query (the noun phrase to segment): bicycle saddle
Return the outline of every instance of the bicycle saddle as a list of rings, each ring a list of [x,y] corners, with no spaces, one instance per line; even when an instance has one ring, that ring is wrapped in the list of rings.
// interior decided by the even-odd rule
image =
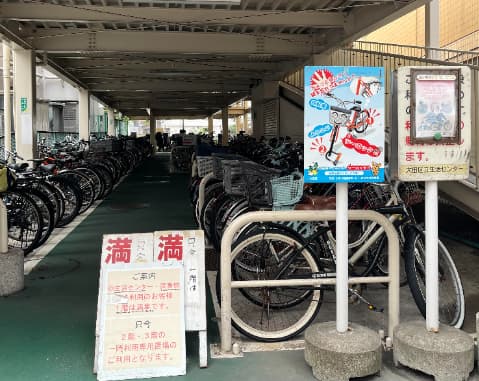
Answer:
[[[39,167],[39,168],[42,172],[46,172],[51,173],[55,167],[57,165],[53,164],[41,164]]]
[[[12,163],[8,164],[8,167],[16,172],[20,172],[25,171],[28,167],[28,163]]]
[[[328,210],[336,208],[336,196],[326,196],[310,195],[306,195],[301,203],[296,205],[294,209],[297,210]]]

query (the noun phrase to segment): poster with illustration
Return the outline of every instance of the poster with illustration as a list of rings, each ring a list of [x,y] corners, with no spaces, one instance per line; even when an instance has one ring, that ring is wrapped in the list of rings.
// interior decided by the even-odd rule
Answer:
[[[384,87],[384,69],[379,67],[308,66],[304,68],[305,87],[304,122],[304,178],[306,183],[336,182],[384,182],[384,132],[385,128]]]

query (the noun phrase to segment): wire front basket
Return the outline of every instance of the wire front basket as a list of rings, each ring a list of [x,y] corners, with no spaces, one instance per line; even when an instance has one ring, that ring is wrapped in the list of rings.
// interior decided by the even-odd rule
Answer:
[[[384,207],[391,198],[391,185],[389,184],[370,183],[366,185],[363,189],[363,194],[366,201],[370,209],[375,209],[379,208]]]
[[[273,206],[275,208],[283,206],[288,206],[296,204],[301,199],[303,195],[304,179],[301,173],[298,172],[293,174],[271,179],[272,192]]]
[[[228,161],[223,163],[224,176],[223,181],[225,192],[231,195],[242,196],[247,198],[251,204],[263,206],[272,204],[272,198],[271,179],[279,176],[281,172],[250,161]]]
[[[398,190],[399,195],[403,202],[408,206],[412,206],[424,202],[424,191],[419,186],[418,182],[404,182],[399,185]]]
[[[197,164],[198,176],[200,177],[204,177],[210,173],[213,172],[213,157],[211,156],[197,156],[196,158]]]
[[[233,161],[246,160],[243,156],[239,155],[231,154],[213,154],[212,157],[213,159],[212,164],[214,177],[217,179],[223,179],[224,172],[223,169],[223,164],[227,162],[232,160]]]

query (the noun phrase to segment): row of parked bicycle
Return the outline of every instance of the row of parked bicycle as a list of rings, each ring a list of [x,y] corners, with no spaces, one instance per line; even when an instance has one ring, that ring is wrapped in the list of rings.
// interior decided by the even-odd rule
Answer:
[[[4,160],[0,160],[3,183],[0,190],[0,195],[7,209],[8,233],[8,246],[21,248],[26,256],[46,241],[54,229],[67,226],[78,215],[83,213],[91,207],[96,200],[102,199],[109,195],[120,179],[141,163],[143,159],[151,154],[151,146],[143,139],[130,140],[118,138],[115,142],[116,150],[107,152],[90,152],[88,142],[71,140],[55,144],[43,150],[44,157],[26,162],[15,153],[9,152],[2,146],[0,151],[5,152]]]
[[[307,210],[335,209],[335,184],[303,184],[303,176],[296,168],[302,168],[302,145],[283,142],[274,146],[244,138],[231,145],[244,155],[213,154],[208,157],[196,157],[190,190],[195,219],[219,255],[222,235],[234,219],[247,212],[261,210],[282,210],[286,209]],[[236,234],[232,248],[231,280],[261,280],[335,278],[335,223],[291,221],[287,223],[261,223],[249,224]],[[296,286],[292,287],[264,287],[232,289],[232,323],[238,331],[251,338],[262,341],[281,341],[299,334],[316,318],[325,292],[333,287]],[[408,284],[420,312],[425,316],[425,235],[423,225],[416,220],[412,205],[420,205],[423,200],[422,188],[416,183],[404,183],[391,180],[382,184],[349,184],[349,209],[371,209],[385,215],[398,230],[401,250],[401,285]],[[351,276],[388,275],[387,238],[383,228],[372,221],[349,222],[349,270]],[[460,279],[453,260],[444,244],[439,241],[439,271],[440,321],[460,328],[464,319],[464,295]],[[366,299],[362,291],[366,285],[351,285],[350,297],[366,304],[369,310],[382,311],[381,307]],[[204,200],[199,199],[199,186],[204,177],[210,174],[206,183]],[[218,300],[221,300],[221,287],[218,275],[217,288]]]

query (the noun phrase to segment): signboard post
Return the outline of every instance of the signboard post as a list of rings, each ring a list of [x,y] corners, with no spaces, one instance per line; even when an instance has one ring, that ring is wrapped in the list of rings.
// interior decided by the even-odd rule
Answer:
[[[439,328],[438,217],[438,181],[467,179],[469,172],[469,162],[471,143],[471,73],[469,68],[465,66],[456,67],[446,66],[444,67],[403,67],[398,70],[398,176],[401,181],[425,181],[426,267],[425,271],[426,285],[426,325],[428,331],[437,332]]]
[[[384,181],[384,111],[383,68],[375,67],[329,67],[311,66],[304,69],[305,77],[304,152],[304,178],[306,183],[336,183],[336,329],[340,334],[348,331],[348,182],[363,182]]]
[[[97,337],[94,369],[100,381],[179,375],[186,374],[185,330],[200,331],[200,367],[207,366],[206,353],[206,320],[204,266],[204,239],[202,231],[177,231],[134,234],[105,235],[103,240],[97,322]]]

